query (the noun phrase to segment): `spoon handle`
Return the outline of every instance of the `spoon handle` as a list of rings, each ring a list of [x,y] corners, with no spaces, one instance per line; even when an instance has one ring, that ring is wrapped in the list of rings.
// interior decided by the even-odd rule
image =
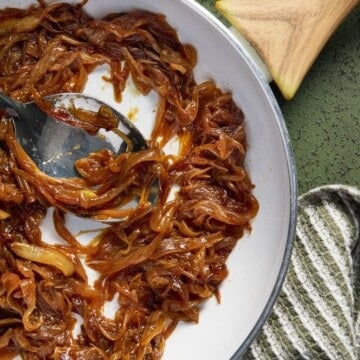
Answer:
[[[239,30],[255,49],[265,63],[283,95],[287,99],[291,99],[295,94],[313,63],[332,34],[351,11],[359,4],[359,0],[232,0],[218,0],[215,6],[233,26]]]

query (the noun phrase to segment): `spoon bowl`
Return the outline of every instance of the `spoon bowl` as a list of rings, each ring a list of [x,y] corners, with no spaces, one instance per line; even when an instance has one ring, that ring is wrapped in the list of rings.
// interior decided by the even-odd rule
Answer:
[[[126,117],[103,102],[92,97],[79,93],[61,93],[48,96],[44,98],[56,108],[67,110],[70,106],[88,111],[97,112],[102,106],[118,120],[118,129],[125,137],[120,137],[110,130],[100,129],[98,133],[93,135],[82,129],[61,121],[52,113],[43,110],[34,102],[21,103],[0,92],[0,106],[13,117],[16,136],[19,142],[41,171],[52,177],[67,178],[79,176],[74,166],[75,161],[103,149],[108,149],[117,154],[127,151],[128,145],[124,139],[128,139],[132,145],[131,151],[135,152],[148,148],[146,141],[140,132]]]

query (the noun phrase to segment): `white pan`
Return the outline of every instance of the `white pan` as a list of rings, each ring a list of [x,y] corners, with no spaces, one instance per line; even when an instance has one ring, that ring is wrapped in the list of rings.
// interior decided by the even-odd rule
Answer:
[[[201,311],[199,324],[180,324],[168,340],[163,358],[167,360],[201,359],[212,360],[238,359],[249,345],[268,316],[279,292],[285,276],[290,258],[295,229],[297,196],[295,164],[288,135],[280,109],[270,88],[247,53],[242,46],[228,29],[195,1],[187,0],[90,0],[85,9],[94,17],[100,17],[111,12],[121,12],[136,8],[146,9],[165,14],[169,23],[176,28],[182,41],[194,45],[198,53],[198,64],[195,72],[197,81],[213,79],[221,89],[231,91],[236,102],[244,111],[246,118],[246,129],[249,148],[247,155],[246,164],[255,188],[254,192],[260,204],[259,212],[252,224],[253,232],[241,239],[228,260],[230,274],[220,288],[221,298],[219,305],[214,298],[206,302]],[[109,103],[118,108],[126,114],[135,107],[140,110],[135,118],[151,117],[152,111],[156,104],[156,98],[153,94],[145,98],[129,89],[124,96],[124,100],[120,105],[114,102],[111,88],[101,80],[104,69],[99,69],[90,78],[85,92]],[[25,0],[21,1],[1,0],[0,7],[26,7],[34,2]],[[91,224],[75,217],[71,219],[71,228],[76,232],[81,229],[87,229]],[[42,228],[44,237],[57,241],[49,218]],[[149,121],[134,122],[147,137],[152,128],[143,124]]]

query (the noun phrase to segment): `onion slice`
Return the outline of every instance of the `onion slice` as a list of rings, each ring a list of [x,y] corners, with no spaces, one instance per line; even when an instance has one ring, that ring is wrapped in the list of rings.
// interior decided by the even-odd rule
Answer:
[[[74,272],[75,268],[71,260],[65,254],[60,251],[53,248],[47,248],[29,244],[18,242],[13,242],[10,246],[11,250],[18,256],[24,259],[56,267],[59,270],[66,276],[71,276]]]

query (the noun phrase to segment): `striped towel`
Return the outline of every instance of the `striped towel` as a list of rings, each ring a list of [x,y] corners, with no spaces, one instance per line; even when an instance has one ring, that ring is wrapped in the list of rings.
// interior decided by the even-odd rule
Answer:
[[[360,190],[353,187],[333,185],[317,188],[300,197],[296,238],[290,266],[282,290],[270,316],[256,339],[244,355],[243,359],[309,359],[313,360],[322,359],[360,359],[360,322],[359,318],[360,302]]]

